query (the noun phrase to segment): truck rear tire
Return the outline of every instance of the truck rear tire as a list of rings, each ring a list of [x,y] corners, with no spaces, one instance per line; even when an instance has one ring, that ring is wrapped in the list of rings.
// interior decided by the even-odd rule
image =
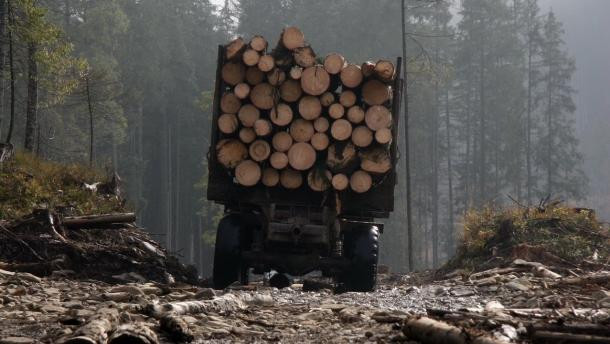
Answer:
[[[239,281],[244,284],[248,284],[248,269],[243,263],[241,256],[241,251],[245,248],[247,236],[245,232],[245,228],[239,215],[232,214],[223,218],[220,222],[218,226],[216,237],[213,273],[213,282],[214,288],[220,290],[224,289],[233,283]]]
[[[353,228],[344,235],[344,249],[345,257],[350,261],[350,265],[343,273],[339,281],[343,286],[344,290],[358,292],[369,292],[375,290],[377,279],[377,269],[379,246],[378,248],[379,232],[378,227],[373,226],[366,228]]]

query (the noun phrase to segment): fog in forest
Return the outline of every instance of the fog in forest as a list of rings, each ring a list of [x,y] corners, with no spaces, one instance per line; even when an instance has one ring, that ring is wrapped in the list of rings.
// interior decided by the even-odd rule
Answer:
[[[610,47],[608,43],[610,0],[503,0],[407,1],[406,36],[401,33],[401,0],[112,0],[94,1],[42,0],[15,2],[9,10],[1,8],[2,18],[32,16],[29,21],[16,20],[10,31],[0,24],[2,80],[0,139],[53,161],[88,163],[121,176],[125,194],[136,211],[141,224],[165,246],[207,275],[211,271],[215,231],[223,207],[206,201],[208,153],[218,46],[238,36],[264,35],[274,47],[284,26],[297,25],[320,58],[336,50],[355,63],[401,57],[403,40],[407,46],[413,230],[416,269],[438,267],[455,253],[463,227],[462,218],[472,209],[515,207],[556,200],[595,209],[601,218],[610,220],[610,71]],[[398,145],[400,153],[394,213],[385,223],[381,261],[397,271],[406,270],[406,218],[404,113],[400,114]]]

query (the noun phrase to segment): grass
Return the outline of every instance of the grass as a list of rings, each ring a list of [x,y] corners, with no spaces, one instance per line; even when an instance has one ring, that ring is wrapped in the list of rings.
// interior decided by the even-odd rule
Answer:
[[[48,208],[48,209],[69,208],[71,213],[75,215],[85,215],[109,213],[123,210],[122,201],[115,196],[109,195],[101,195],[86,188],[84,183],[108,182],[108,177],[101,172],[83,165],[73,164],[67,165],[46,161],[26,153],[17,153],[11,161],[6,162],[0,166],[0,220],[15,220],[31,213],[33,209]]]

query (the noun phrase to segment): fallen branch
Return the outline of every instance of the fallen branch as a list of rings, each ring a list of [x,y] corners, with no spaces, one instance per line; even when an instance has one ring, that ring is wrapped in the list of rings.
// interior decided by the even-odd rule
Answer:
[[[108,341],[109,344],[120,344],[124,343],[141,344],[158,344],[159,342],[157,336],[154,331],[143,323],[139,322],[132,324],[125,324],[121,325],[113,332]]]
[[[606,337],[590,335],[580,334],[574,334],[558,332],[538,331],[533,334],[532,338],[534,343],[551,343],[574,344],[610,344],[610,337]]]
[[[113,327],[118,321],[119,313],[118,315],[118,310],[106,308],[101,310],[95,315],[90,318],[87,323],[78,329],[71,338],[65,341],[64,344],[91,344],[106,343],[108,339],[108,335],[111,331]]]
[[[114,224],[124,224],[133,223],[136,221],[136,217],[135,213],[125,213],[123,214],[119,214],[97,215],[77,217],[67,217],[63,219],[63,225],[68,228],[72,229],[87,228],[97,228],[101,226],[106,226]]]

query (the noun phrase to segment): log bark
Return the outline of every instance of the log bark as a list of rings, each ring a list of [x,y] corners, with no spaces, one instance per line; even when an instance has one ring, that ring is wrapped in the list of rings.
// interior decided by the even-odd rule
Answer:
[[[284,188],[289,189],[297,189],[302,185],[303,181],[302,174],[299,172],[289,168],[284,170],[280,174],[280,183]]]
[[[145,307],[148,313],[156,319],[160,319],[170,314],[174,316],[207,313],[233,312],[247,308],[248,304],[253,303],[252,296],[238,296],[228,293],[210,300],[177,302],[162,304],[150,304]]]
[[[353,64],[349,64],[344,68],[343,68],[340,74],[340,78],[343,85],[349,88],[356,88],[362,83],[363,79],[363,75],[361,69],[361,67]]]
[[[360,170],[355,172],[354,172],[350,178],[350,186],[353,191],[357,193],[364,193],[370,190],[372,186],[372,178],[369,173],[364,171]]]
[[[259,119],[255,122],[254,126],[254,130],[257,136],[262,137],[264,137],[271,134],[273,129],[273,127],[270,121],[265,119]]]
[[[246,76],[246,67],[242,63],[238,62],[229,62],[222,67],[221,74],[223,81],[229,85],[233,86],[243,82]]]
[[[289,50],[294,50],[301,47],[305,47],[305,38],[303,32],[296,27],[292,26],[290,27],[286,27],[283,31],[281,35],[281,42],[284,47]]]
[[[285,153],[281,152],[275,152],[271,155],[270,159],[270,163],[273,168],[278,170],[282,170],[287,167],[289,162],[288,157]]]
[[[357,99],[356,95],[353,91],[349,90],[346,90],[341,93],[339,100],[340,104],[344,106],[346,108],[350,108],[356,104]]]
[[[290,134],[295,142],[308,142],[311,138],[315,132],[311,121],[304,120],[299,118],[292,122],[290,129]]]
[[[169,337],[172,340],[180,343],[185,342],[189,343],[194,340],[194,336],[192,332],[189,327],[188,323],[181,317],[177,315],[171,314],[167,314],[160,319],[160,329],[166,333]]]
[[[320,101],[323,107],[328,107],[334,103],[335,101],[335,95],[331,92],[324,92],[320,97]]]
[[[309,143],[303,142],[296,143],[289,149],[288,154],[289,163],[292,168],[298,171],[303,171],[307,170],[313,166],[315,162],[316,158],[316,153],[313,147]]]
[[[338,191],[342,191],[348,188],[349,186],[349,178],[344,174],[336,174],[332,179],[332,185],[334,189]]]
[[[324,117],[318,117],[314,122],[314,128],[317,132],[322,133],[323,133],[327,132],[330,126],[328,119],[327,119]]]
[[[280,87],[280,95],[281,99],[288,103],[292,103],[298,101],[301,97],[303,92],[299,81],[289,79],[282,83]]]
[[[238,164],[235,170],[235,177],[239,184],[248,187],[256,185],[260,180],[262,172],[260,166],[255,162],[251,160],[245,160]]]
[[[334,119],[338,119],[342,118],[345,114],[345,109],[342,105],[338,103],[334,103],[329,107],[328,112],[330,117]]]
[[[315,120],[321,115],[322,111],[322,106],[319,98],[312,96],[304,96],[299,102],[299,112],[302,118],[308,120]]]
[[[274,87],[267,83],[260,83],[253,88],[250,94],[250,100],[257,108],[266,110],[270,110],[277,103],[279,99],[279,95],[277,91]]]
[[[301,77],[303,72],[303,68],[299,66],[293,66],[290,70],[289,74],[292,79],[296,80],[300,80]]]
[[[366,61],[368,62],[364,62],[361,66],[361,69],[364,77],[367,78],[371,77],[374,73],[375,69],[375,63],[370,61]]]
[[[369,146],[373,141],[373,132],[367,127],[363,125],[360,125],[353,130],[352,135],[352,142],[358,147],[364,148]]]
[[[273,86],[280,86],[286,79],[286,73],[278,68],[275,68],[267,74],[267,79],[269,83]]]
[[[245,143],[248,144],[252,143],[256,138],[256,134],[254,130],[251,128],[242,128],[239,133],[240,140]]]
[[[244,104],[240,109],[238,113],[238,118],[242,125],[249,128],[254,126],[255,122],[260,118],[260,110],[252,104]]]
[[[365,116],[365,121],[367,125],[371,130],[376,131],[385,128],[390,128],[392,124],[392,115],[390,110],[383,106],[377,105],[371,107],[366,111]]]
[[[286,152],[289,150],[293,143],[293,139],[291,135],[287,132],[283,131],[281,131],[277,133],[273,136],[272,143],[274,149],[279,152]]]
[[[294,50],[294,59],[297,65],[302,66],[300,67],[307,68],[313,66],[316,62],[316,54],[310,46],[304,46]]]
[[[223,113],[234,114],[238,113],[241,107],[241,100],[233,93],[229,92],[224,94],[221,99],[221,110]]]
[[[349,139],[352,133],[352,126],[349,121],[343,119],[339,119],[334,121],[331,127],[331,136],[335,139],[339,141],[343,141]]]
[[[238,37],[225,46],[225,56],[228,61],[240,59],[241,55],[246,48],[246,45],[244,41],[241,37]]]
[[[309,187],[314,191],[318,192],[322,192],[328,190],[331,186],[332,175],[331,172],[322,168],[314,168],[310,171],[309,171],[307,179]]]
[[[224,114],[219,117],[218,122],[218,127],[221,132],[225,134],[230,134],[234,133],[237,129],[239,125],[237,117],[235,114]]]
[[[355,124],[359,124],[360,123],[365,119],[365,111],[359,106],[354,106],[350,108],[349,107],[347,114],[347,119],[351,122]]]
[[[403,327],[403,332],[408,338],[419,341],[424,344],[436,344],[440,343],[453,344],[499,344],[504,342],[488,337],[475,337],[468,334],[461,329],[443,322],[424,317],[408,319]]]
[[[250,43],[250,47],[256,51],[259,52],[263,52],[267,49],[268,45],[267,41],[264,37],[259,35],[255,35],[251,40]]]
[[[395,68],[394,64],[390,61],[384,60],[379,60],[376,64],[374,70],[375,75],[381,80],[387,82],[391,82],[395,77]]]
[[[304,92],[310,95],[317,96],[321,95],[329,89],[330,83],[330,76],[322,66],[317,65],[315,66],[309,67],[304,70],[301,77],[301,86]]]
[[[267,186],[268,187],[273,187],[278,185],[279,184],[280,176],[279,171],[273,168],[266,168],[263,172],[262,181],[263,185]]]
[[[385,103],[391,99],[391,89],[389,86],[378,80],[373,79],[368,81],[363,85],[362,92],[362,99],[366,104],[371,105],[381,105]]]
[[[345,58],[340,54],[336,53],[332,53],[328,55],[327,55],[324,61],[324,67],[327,72],[332,75],[334,75],[339,74],[346,64]]]
[[[385,128],[381,128],[375,132],[375,139],[378,143],[383,144],[387,144],[391,143],[393,138],[391,129]]]
[[[259,60],[257,65],[259,70],[260,70],[265,73],[270,71],[274,69],[276,65],[274,57],[271,55],[262,55]]]
[[[136,223],[136,217],[135,213],[125,213],[123,214],[95,215],[91,216],[67,217],[63,219],[62,223],[65,227],[70,229],[77,228],[77,229],[84,228],[90,228],[98,226],[115,224],[119,224]]]
[[[360,152],[361,165],[361,169],[367,172],[378,174],[383,174],[388,172],[392,168],[392,164],[390,154],[387,150],[382,147],[377,147]]]
[[[249,147],[249,154],[252,159],[257,162],[261,162],[267,160],[271,153],[271,148],[268,142],[261,140],[255,140]]]
[[[245,159],[248,157],[248,149],[243,143],[238,140],[234,139],[226,139],[219,142],[216,147],[217,155],[217,159],[219,163],[223,166],[228,169],[232,169],[234,168]]]
[[[242,99],[247,99],[250,93],[251,88],[250,87],[247,83],[240,83],[235,86],[234,91],[235,94],[239,99],[244,100]]]
[[[323,133],[318,132],[313,135],[311,139],[311,144],[315,150],[319,151],[323,151],[327,149],[329,145],[329,139],[327,135]]]
[[[106,308],[97,311],[97,314],[91,317],[86,324],[79,328],[72,337],[65,341],[66,344],[90,344],[107,343],[109,333],[118,322],[119,315],[117,309],[110,309]]]
[[[249,67],[246,69],[246,73],[245,78],[248,84],[252,86],[258,85],[264,81],[265,75],[258,67]]]
[[[330,170],[334,173],[341,173],[345,171],[349,171],[358,166],[358,158],[355,146],[350,142],[346,143],[336,143],[329,146],[327,154],[327,159],[326,163]]]
[[[292,121],[293,117],[293,113],[292,109],[288,104],[281,103],[271,109],[269,117],[274,124],[281,127],[289,125]]]
[[[244,53],[243,52],[242,60],[245,65],[250,67],[255,66],[259,63],[260,57],[260,56],[259,52],[253,49],[246,49]]]
[[[132,324],[122,324],[112,332],[108,341],[108,344],[120,344],[124,343],[143,344],[155,344],[159,343],[156,333],[152,329],[141,322],[137,322]]]

